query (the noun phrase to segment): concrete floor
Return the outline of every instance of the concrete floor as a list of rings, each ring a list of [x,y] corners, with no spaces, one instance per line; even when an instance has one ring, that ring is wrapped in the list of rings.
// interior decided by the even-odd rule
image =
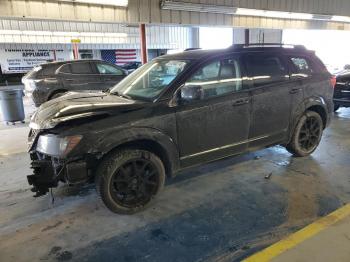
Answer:
[[[320,262],[335,261],[350,261],[350,214],[343,219],[332,225],[326,228],[317,234],[308,239],[307,239],[298,245],[288,250],[277,256],[270,261],[274,262],[294,262],[296,261],[301,262],[316,261]]]
[[[238,261],[260,250],[336,209],[350,200],[350,136],[350,109],[342,109],[335,116],[331,125],[325,132],[320,146],[312,156],[304,158],[294,158],[283,148],[279,146],[220,161],[186,171],[167,183],[167,185],[154,205],[146,211],[131,216],[117,215],[108,211],[98,199],[93,186],[77,187],[61,186],[53,191],[55,199],[53,204],[50,195],[37,199],[33,198],[26,181],[26,175],[30,174],[29,161],[24,142],[28,128],[24,126],[0,128],[0,239],[0,261],[36,261],[40,260],[55,261],[214,261]],[[272,172],[269,180],[264,177]]]

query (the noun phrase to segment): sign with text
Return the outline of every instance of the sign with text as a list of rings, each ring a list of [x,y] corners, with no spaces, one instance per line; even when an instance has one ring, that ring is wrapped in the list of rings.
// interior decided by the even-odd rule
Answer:
[[[1,70],[3,74],[17,73],[25,73],[29,71],[34,67],[41,64],[52,61],[62,61],[70,59],[70,52],[65,50],[43,50],[39,49],[35,50],[31,49],[2,49],[0,52],[0,62]]]

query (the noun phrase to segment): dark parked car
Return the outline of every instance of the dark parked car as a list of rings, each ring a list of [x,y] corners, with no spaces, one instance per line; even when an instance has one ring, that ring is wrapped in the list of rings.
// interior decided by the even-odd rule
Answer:
[[[142,63],[137,61],[133,61],[135,62],[130,62],[123,65],[122,67],[128,71],[128,72],[132,72],[138,68],[142,65]]]
[[[72,60],[74,61],[56,62],[47,63],[36,67],[22,78],[22,81],[25,86],[25,92],[27,96],[31,96],[34,102],[37,107],[43,103],[54,98],[56,98],[70,91],[78,91],[105,90],[113,86],[124,78],[128,74],[126,70],[118,66],[99,60]]]
[[[300,46],[292,48],[242,46],[238,45],[224,50],[196,50],[160,57],[139,68],[107,93],[70,94],[44,104],[31,119],[29,141],[33,175],[28,176],[28,180],[37,196],[46,194],[50,187],[56,187],[60,181],[71,184],[95,180],[97,190],[108,209],[118,213],[132,213],[145,208],[163,187],[165,179],[185,168],[249,151],[279,144],[283,145],[295,156],[308,156],[318,147],[324,129],[328,125],[333,108],[333,88],[330,75],[323,64],[313,53]]]
[[[350,107],[350,71],[344,71],[344,72],[336,76],[336,84],[334,90],[334,100],[333,98],[334,104],[334,111],[336,111],[341,107]]]

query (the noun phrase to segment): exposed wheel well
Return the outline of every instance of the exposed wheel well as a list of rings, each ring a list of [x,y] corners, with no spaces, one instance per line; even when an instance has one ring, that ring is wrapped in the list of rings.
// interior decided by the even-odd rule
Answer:
[[[127,148],[130,149],[130,148],[135,149],[146,150],[153,153],[160,158],[164,165],[165,170],[167,176],[171,176],[172,172],[172,165],[167,152],[166,151],[161,145],[154,141],[145,139],[139,139],[141,140],[136,140],[124,143],[118,146],[111,151],[113,151]]]
[[[64,93],[69,91],[64,89],[59,89],[54,91],[49,95],[48,101],[49,100],[51,100],[54,95],[58,93]]]
[[[313,105],[315,106],[312,106],[306,109],[309,111],[313,111],[317,113],[321,116],[323,124],[323,128],[325,128],[327,123],[327,114],[325,110],[322,106],[317,105]]]

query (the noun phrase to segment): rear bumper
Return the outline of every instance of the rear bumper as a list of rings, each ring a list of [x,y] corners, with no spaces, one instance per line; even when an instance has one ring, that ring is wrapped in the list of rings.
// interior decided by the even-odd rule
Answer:
[[[339,98],[335,98],[333,99],[334,105],[338,106],[349,107],[350,107],[350,99]]]
[[[72,161],[67,160],[63,161],[55,158],[34,152],[35,153],[31,153],[31,157],[32,161],[31,166],[33,173],[27,176],[28,183],[33,186],[32,191],[36,193],[34,196],[36,197],[44,195],[48,192],[50,188],[58,187],[59,182],[62,182],[70,184],[74,184],[86,182],[89,178],[89,173],[87,161],[86,159],[79,159]]]

